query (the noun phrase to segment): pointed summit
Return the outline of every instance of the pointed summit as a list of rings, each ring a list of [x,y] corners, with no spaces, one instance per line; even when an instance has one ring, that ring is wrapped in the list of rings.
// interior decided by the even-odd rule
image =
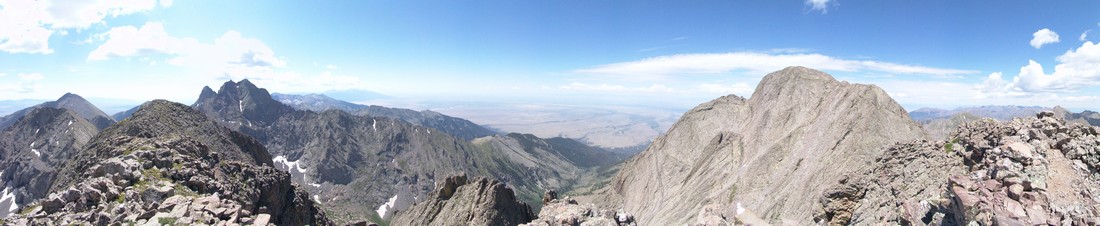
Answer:
[[[62,108],[67,109],[79,116],[87,120],[94,125],[97,129],[102,130],[116,121],[97,107],[79,95],[71,93],[66,93],[55,101],[47,102],[18,111],[10,115],[0,118],[0,129],[6,128],[34,109],[43,107]]]

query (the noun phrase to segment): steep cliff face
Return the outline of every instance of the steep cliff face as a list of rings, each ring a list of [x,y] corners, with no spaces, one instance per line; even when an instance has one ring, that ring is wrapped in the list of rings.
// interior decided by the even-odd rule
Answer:
[[[921,127],[911,120],[905,111],[882,90],[874,85],[851,84],[836,80],[824,72],[802,67],[791,67],[766,75],[750,99],[730,95],[702,104],[688,112],[664,136],[657,138],[647,150],[627,161],[611,183],[611,203],[621,205],[644,225],[669,225],[695,222],[696,213],[709,204],[748,209],[773,222],[787,221],[802,224],[811,222],[814,205],[825,188],[847,173],[867,167],[859,164],[864,159],[880,155],[883,145],[927,137]]]
[[[105,224],[113,222],[201,223],[208,224],[219,222],[289,225],[326,225],[331,224],[309,198],[307,193],[292,183],[290,175],[274,168],[270,155],[261,144],[248,136],[220,126],[200,113],[184,105],[156,99],[145,104],[128,119],[99,133],[62,168],[47,197],[39,200],[8,220],[15,224]]]
[[[37,199],[45,197],[51,186],[59,168],[68,161],[97,133],[97,129],[83,118],[76,115],[71,110],[46,107],[33,109],[18,121],[0,133],[0,180],[4,187],[3,198],[0,202],[0,217],[5,217],[9,212],[24,206]]]

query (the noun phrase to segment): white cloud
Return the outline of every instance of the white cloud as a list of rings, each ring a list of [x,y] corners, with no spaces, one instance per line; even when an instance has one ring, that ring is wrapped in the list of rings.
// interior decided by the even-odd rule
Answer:
[[[206,80],[217,81],[248,79],[258,85],[281,92],[314,92],[332,89],[344,89],[359,88],[362,84],[357,77],[339,75],[328,72],[317,74],[308,74],[290,70],[285,59],[279,57],[272,48],[259,39],[247,37],[236,31],[228,31],[211,42],[205,42],[189,37],[174,37],[166,32],[163,23],[149,22],[139,28],[131,26],[116,27],[101,35],[106,40],[86,57],[90,61],[104,61],[119,58],[135,58],[143,63],[147,61],[151,65],[159,65],[157,60],[164,56],[163,63],[188,70],[192,74],[207,75]],[[326,65],[326,68],[334,69],[336,65]]]
[[[103,35],[107,40],[88,55],[87,60],[92,61],[108,60],[113,58],[144,57],[158,55],[166,55],[171,57],[166,61],[173,65],[202,69],[207,73],[233,75],[254,75],[260,73],[270,73],[270,68],[280,68],[286,66],[286,62],[276,56],[273,50],[260,40],[246,37],[235,31],[228,31],[212,43],[202,43],[193,38],[178,38],[167,34],[162,24],[155,22],[148,22],[140,28],[126,26],[113,28]]]
[[[20,80],[18,87],[15,87],[15,91],[21,93],[30,93],[35,91],[39,87],[38,82],[45,77],[39,73],[19,73],[18,76]]]
[[[730,94],[736,94],[744,96],[751,94],[755,89],[747,83],[742,82],[728,85],[724,84],[714,84],[708,83],[697,85],[696,87],[698,91],[707,93]]]
[[[1093,43],[1087,41],[1080,47],[1074,50],[1070,50],[1055,59],[1060,63],[1055,65],[1053,73],[1046,74],[1042,65],[1030,59],[1026,66],[1021,67],[1019,74],[1012,79],[1011,83],[1002,79],[998,75],[995,79],[991,74],[985,84],[1003,84],[1002,91],[1020,92],[1019,94],[1055,93],[1064,92],[1074,92],[1086,87],[1100,85],[1100,44]],[[983,84],[978,86],[978,89],[984,92],[989,91],[996,91]],[[996,93],[986,94],[996,96]]]
[[[0,0],[0,51],[15,53],[32,53],[49,54],[53,52],[49,47],[49,39],[54,33],[66,34],[68,29],[85,29],[94,24],[102,23],[105,18],[145,12],[152,10],[157,6],[157,0],[103,0],[93,1],[71,0],[38,1],[18,0]],[[171,5],[161,3],[165,7]]]
[[[942,76],[953,76],[978,73],[979,71],[937,68],[866,60],[851,60],[841,59],[819,54],[773,54],[750,52],[732,52],[730,53],[693,54],[685,54],[662,56],[633,61],[603,65],[573,71],[576,73],[602,75],[624,76],[640,79],[663,79],[670,76],[698,74],[716,74],[727,73],[737,70],[747,70],[752,73],[761,75],[790,66],[798,65],[823,70],[855,72],[860,71],[873,71],[903,74],[922,74]]]
[[[1033,33],[1033,38],[1030,42],[1030,45],[1037,49],[1046,44],[1055,43],[1059,42],[1059,35],[1047,28],[1043,28]]]
[[[828,9],[828,4],[832,1],[830,0],[805,0],[805,4],[811,7],[811,11],[815,10],[820,12],[824,14],[827,13]]]
[[[577,91],[587,91],[610,92],[635,92],[656,93],[661,92],[665,93],[676,92],[676,90],[665,85],[659,84],[653,84],[647,87],[628,87],[620,85],[616,85],[600,84],[596,85],[577,82],[574,82],[567,85],[564,85],[557,87],[562,90]]]
[[[92,61],[107,60],[112,58],[125,57],[145,56],[155,54],[168,54],[173,55],[192,50],[191,48],[200,45],[195,39],[187,38],[176,38],[171,36],[166,33],[161,23],[155,22],[148,22],[140,28],[129,26],[116,27],[101,35],[107,39],[107,40],[88,55],[87,60]]]
[[[1079,37],[1079,41],[1087,41],[1087,36],[1090,31],[1091,33],[1091,29],[1089,30],[1087,30],[1082,33]]]

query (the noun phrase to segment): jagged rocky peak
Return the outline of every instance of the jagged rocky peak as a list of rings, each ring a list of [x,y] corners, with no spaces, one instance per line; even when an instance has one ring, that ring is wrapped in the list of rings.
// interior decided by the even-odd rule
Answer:
[[[8,219],[8,223],[21,225],[62,224],[84,224],[103,225],[114,222],[186,224],[214,224],[219,222],[264,225],[327,225],[331,224],[305,191],[291,183],[290,175],[273,167],[270,156],[260,144],[246,135],[221,127],[188,106],[163,100],[155,100],[145,104],[130,118],[101,132],[62,169],[48,196]]]
[[[293,112],[292,108],[274,100],[269,92],[265,89],[257,87],[245,78],[239,82],[228,81],[224,83],[216,93],[208,87],[204,87],[199,98],[192,106],[216,119],[225,119],[222,123],[233,128],[240,127],[269,126],[282,115],[287,112]]]
[[[920,126],[909,118],[907,112],[877,86],[838,81],[823,72],[803,67],[789,67],[765,76],[750,99],[730,95],[702,104],[688,112],[664,135],[658,138],[644,151],[625,163],[610,185],[611,198],[605,202],[614,205],[622,205],[625,211],[636,214],[639,223],[645,225],[663,225],[686,224],[701,221],[703,207],[715,205],[717,209],[740,209],[759,214],[772,223],[812,224],[812,213],[821,192],[847,173],[864,168],[863,159],[880,155],[882,146],[915,139],[921,139],[927,136]]]
[[[437,182],[436,187],[424,200],[414,205],[402,213],[399,213],[392,223],[396,225],[515,225],[530,222],[534,217],[528,204],[518,201],[513,191],[502,182],[484,177],[469,179],[464,174],[451,176]]]

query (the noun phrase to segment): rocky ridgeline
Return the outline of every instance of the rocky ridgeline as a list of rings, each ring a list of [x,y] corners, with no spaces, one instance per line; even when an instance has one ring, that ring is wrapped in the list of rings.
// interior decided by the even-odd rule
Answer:
[[[265,225],[327,225],[331,224],[309,198],[307,193],[291,183],[290,175],[273,167],[265,150],[247,137],[218,126],[197,112],[184,105],[163,101],[154,101],[142,107],[133,117],[102,132],[66,168],[62,177],[48,196],[22,209],[19,214],[6,219],[7,223],[19,225],[74,224],[106,225],[110,223],[163,224],[207,224],[230,225],[244,224]],[[190,127],[164,126],[172,124],[185,124]]]
[[[872,163],[872,169],[841,180],[840,184],[828,190],[821,199],[823,210],[816,215],[816,221],[833,225],[844,224],[963,225],[976,223],[982,225],[1100,225],[1100,165],[1100,138],[1096,127],[1079,124],[1068,125],[1050,112],[1042,112],[1037,117],[1003,122],[985,120],[963,124],[947,143],[922,141],[898,144],[888,147],[886,152]]]
[[[449,176],[436,184],[436,188],[428,195],[426,199],[412,206],[403,213],[399,213],[393,221],[393,225],[515,225],[531,221],[534,217],[528,205],[517,200],[513,191],[502,182],[482,177],[478,177],[469,181],[465,175]]]

